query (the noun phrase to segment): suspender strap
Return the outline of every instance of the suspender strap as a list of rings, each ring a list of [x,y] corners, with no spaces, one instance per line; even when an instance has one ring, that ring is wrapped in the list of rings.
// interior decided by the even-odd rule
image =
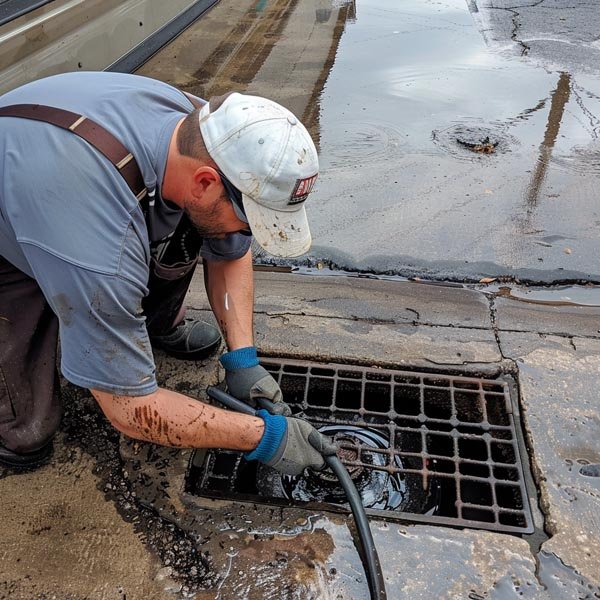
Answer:
[[[182,92],[191,103],[194,107],[196,109],[200,108],[205,105],[203,104],[205,103],[200,102],[196,97],[184,91]]]
[[[4,107],[0,107],[0,116],[24,118],[46,122],[70,131],[74,133],[86,141],[106,157],[117,169],[135,196],[140,200],[148,193],[139,167],[134,157],[116,137],[101,125],[81,115],[63,109],[37,104],[18,104]],[[196,98],[187,93],[183,93],[196,109],[204,105]]]
[[[0,107],[0,116],[24,118],[46,122],[70,131],[85,140],[106,157],[117,169],[135,196],[140,200],[145,196],[147,192],[141,172],[135,158],[115,136],[99,124],[81,115],[58,108],[35,104],[18,104],[4,107]]]

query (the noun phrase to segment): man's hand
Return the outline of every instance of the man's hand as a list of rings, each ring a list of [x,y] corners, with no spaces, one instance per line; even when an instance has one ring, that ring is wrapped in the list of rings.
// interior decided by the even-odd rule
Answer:
[[[325,464],[324,456],[336,454],[336,446],[326,437],[318,432],[314,427],[304,420],[291,417],[283,417],[279,415],[273,415],[265,410],[260,410],[257,415],[265,421],[265,431],[257,448],[244,456],[249,460],[258,460],[287,475],[299,475],[308,467],[318,470],[324,468]]]
[[[273,414],[288,416],[292,414],[288,405],[284,403],[280,387],[271,375],[258,363],[256,347],[246,347],[224,354],[219,360],[226,370],[225,379],[229,393],[233,396],[248,403],[252,406],[260,406],[265,408],[260,399],[267,399],[277,406],[272,410]]]
[[[260,400],[264,398],[274,403],[273,414],[278,414],[286,416],[291,415],[291,411],[288,405],[282,401],[282,393],[280,387],[271,375],[262,367],[262,366],[258,365],[253,367],[242,369],[227,370],[225,379],[229,392],[235,397],[245,401],[254,406],[265,407]]]

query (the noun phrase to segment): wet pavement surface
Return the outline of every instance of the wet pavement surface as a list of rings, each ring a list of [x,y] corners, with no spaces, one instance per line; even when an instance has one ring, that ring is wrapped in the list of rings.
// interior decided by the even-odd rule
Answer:
[[[597,256],[600,217],[594,200],[600,177],[600,95],[597,30],[600,8],[593,2],[550,0],[460,0],[271,0],[224,0],[139,71],[205,97],[236,89],[271,96],[289,107],[307,123],[321,150],[322,173],[309,205],[315,244],[308,258],[292,263],[299,274],[257,273],[256,341],[264,355],[488,377],[508,374],[517,381],[526,442],[536,487],[532,495],[535,534],[526,536],[370,519],[391,599],[558,600],[600,599],[600,555],[596,547],[600,529],[600,439],[597,392],[600,366],[600,287],[574,283],[600,279]],[[310,509],[208,499],[191,493],[188,477],[193,454],[126,440],[110,427],[87,392],[65,385],[66,414],[51,464],[20,476],[0,469],[0,600],[216,599],[367,600],[368,593],[350,518]],[[202,399],[205,387],[218,378],[216,361],[188,365],[157,355],[161,384]],[[400,280],[397,275],[467,280],[486,283],[467,287]],[[188,297],[196,315],[210,315],[199,275]],[[564,281],[560,287],[521,287],[514,279],[544,283]],[[344,276],[344,270],[386,274],[380,278]]]
[[[214,583],[214,573],[209,558],[204,555],[194,535],[160,513],[158,500],[169,495],[159,476],[168,459],[181,458],[182,452],[145,444],[146,475],[137,479],[135,469],[128,470],[127,454],[120,453],[120,434],[110,425],[89,392],[63,382],[62,391],[64,415],[50,464],[35,470],[18,473],[0,467],[0,495],[2,502],[0,525],[0,599],[5,600],[123,600],[141,598],[172,598],[174,592],[190,598],[190,592]],[[160,355],[156,357],[164,385],[195,396],[214,380],[215,366],[205,367],[200,379],[181,367],[181,363]],[[142,451],[135,442],[131,442],[132,453],[138,454]],[[176,473],[170,469],[170,481],[174,482]],[[143,493],[148,488],[152,488],[152,495]]]
[[[415,369],[491,377],[509,373],[519,382],[521,415],[536,486],[531,496],[535,533],[521,536],[478,530],[370,519],[390,595],[394,600],[435,598],[575,600],[600,598],[600,557],[595,546],[600,530],[600,437],[596,386],[600,360],[599,308],[591,306],[534,304],[480,290],[404,281],[381,281],[350,277],[315,277],[257,272],[257,338],[263,354],[383,366],[407,360]],[[4,508],[0,528],[0,598],[47,600],[177,599],[368,599],[365,576],[356,550],[352,521],[346,516],[305,507],[287,507],[205,498],[191,493],[188,476],[192,453],[131,441],[120,436],[110,427],[87,392],[66,384],[64,391],[66,414],[51,465],[27,474],[0,473],[0,492]],[[159,354],[156,362],[163,385],[203,398],[205,386],[219,378],[215,359],[199,364],[170,360]],[[189,297],[192,314],[207,318],[209,309],[199,273]],[[516,298],[528,291],[513,286]]]
[[[307,206],[315,243],[308,256],[294,264],[325,264],[348,270],[473,281],[486,276],[506,276],[532,282],[600,280],[596,254],[600,223],[595,194],[600,182],[600,49],[597,38],[600,6],[590,1],[528,0],[517,3],[501,0],[325,0],[221,3],[138,71],[142,74],[158,77],[206,97],[234,89],[270,96],[286,105],[305,121],[319,145],[322,174]]]

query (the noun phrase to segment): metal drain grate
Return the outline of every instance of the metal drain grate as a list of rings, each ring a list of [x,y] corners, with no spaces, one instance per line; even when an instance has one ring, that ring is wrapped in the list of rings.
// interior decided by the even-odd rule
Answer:
[[[520,533],[532,533],[534,529],[526,488],[523,468],[509,386],[506,381],[286,360],[267,359],[261,362],[278,381],[293,412],[335,438],[342,449],[340,455],[360,490],[368,513],[388,519],[406,520]],[[336,495],[335,482],[330,482],[326,472],[297,480],[280,476],[268,468],[244,460],[239,453],[227,451],[209,451],[201,465],[191,469],[188,490],[196,495],[273,503],[307,501],[309,506],[340,511],[345,498]]]

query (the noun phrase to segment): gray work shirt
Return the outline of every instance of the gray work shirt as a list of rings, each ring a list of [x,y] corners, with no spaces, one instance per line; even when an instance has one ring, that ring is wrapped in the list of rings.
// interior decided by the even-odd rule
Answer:
[[[160,196],[170,139],[178,122],[194,108],[188,99],[177,89],[156,80],[133,75],[101,72],[79,72],[58,75],[27,84],[0,97],[0,106],[25,103],[52,105],[89,117],[113,133],[136,158],[148,189],[155,192],[155,202],[145,219],[137,201],[118,171],[107,159],[77,135],[49,124],[20,118],[0,117],[0,254],[19,269],[35,279],[60,322],[61,371],[73,384],[123,395],[143,395],[156,391],[155,368],[141,303],[148,290],[150,255],[149,244],[174,231],[183,211]],[[249,250],[250,238],[235,233],[222,240],[205,240],[201,253],[208,260],[236,259]]]

